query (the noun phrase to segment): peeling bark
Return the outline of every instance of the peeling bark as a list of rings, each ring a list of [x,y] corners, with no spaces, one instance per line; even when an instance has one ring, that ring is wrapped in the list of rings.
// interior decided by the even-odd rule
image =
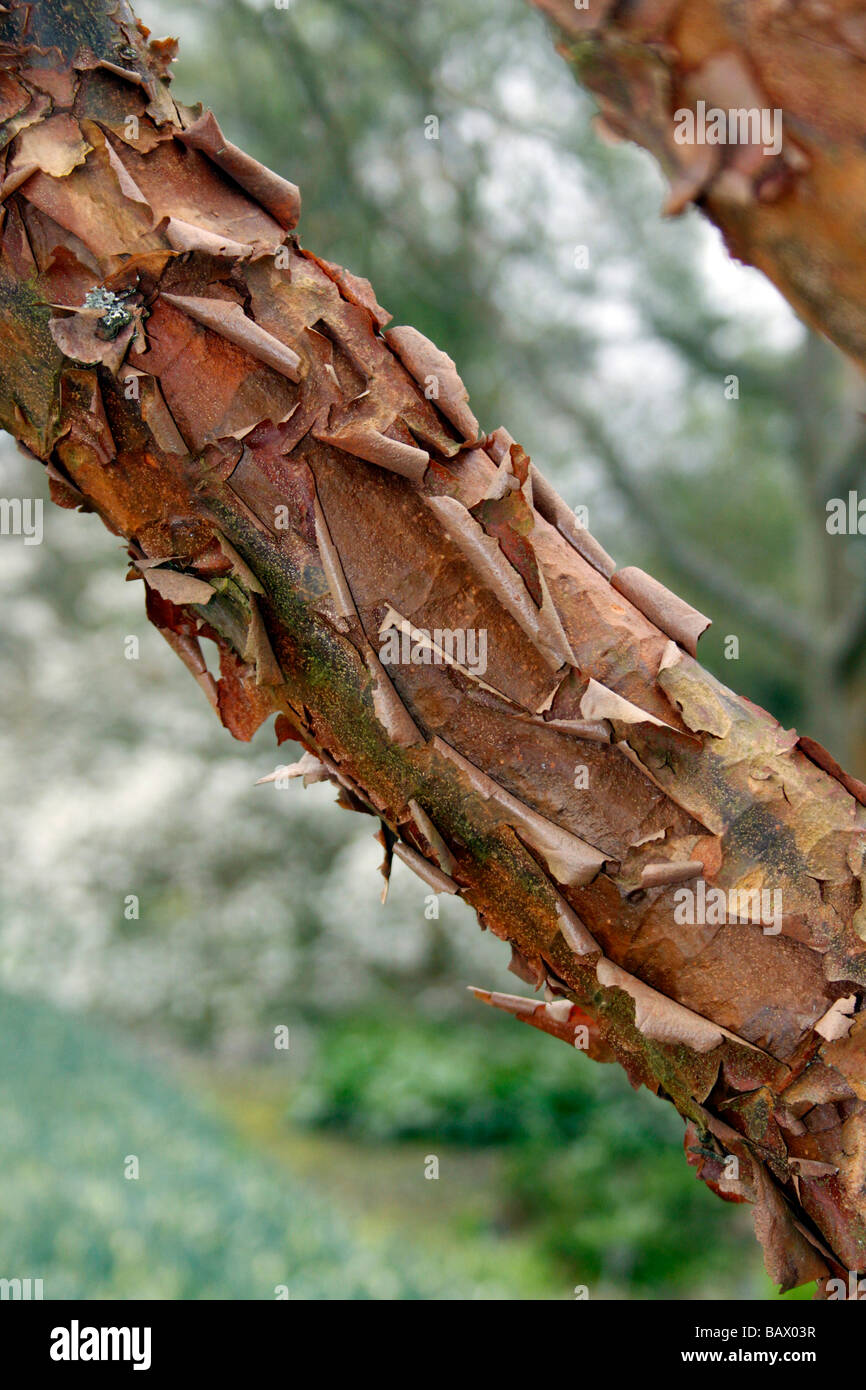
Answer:
[[[0,13],[4,122],[0,127],[0,423],[47,466],[56,502],[95,511],[129,546],[132,577],[143,578],[148,615],[185,662],[233,736],[247,740],[273,714],[278,740],[297,739],[306,755],[281,775],[335,782],[342,805],[377,816],[385,845],[419,872],[427,889],[459,894],[514,951],[514,968],[545,992],[546,1003],[485,995],[525,1020],[626,1069],[631,1081],[671,1100],[686,1120],[688,1160],[721,1196],[751,1203],[771,1274],[785,1287],[866,1267],[866,908],[866,810],[862,788],[822,752],[705,673],[690,652],[706,620],[638,570],[617,570],[504,430],[481,434],[453,362],[409,328],[392,330],[368,283],[304,250],[292,232],[298,206],[295,187],[224,142],[213,118],[174,104],[165,81],[171,42],[149,43],[124,4],[91,1],[67,12],[40,0]],[[488,662],[481,681],[462,663],[433,660],[430,642],[406,665],[380,661],[380,633],[395,626],[417,632],[486,630]],[[678,893],[776,892],[783,906],[769,933],[752,901],[724,922],[678,922]],[[219,647],[221,676],[213,682],[201,652],[205,639]]]
[[[720,228],[731,255],[763,270],[805,320],[866,366],[866,266],[862,251],[862,210],[866,196],[866,152],[862,136],[866,91],[866,16],[857,0],[691,0],[592,0],[580,9],[570,0],[530,0],[556,22],[563,36],[560,51],[599,103],[601,133],[634,141],[655,155],[671,184],[665,211],[675,216],[693,202]],[[701,101],[705,111],[780,113],[781,147],[766,154],[760,142],[686,142],[675,114],[686,110],[698,114]]]

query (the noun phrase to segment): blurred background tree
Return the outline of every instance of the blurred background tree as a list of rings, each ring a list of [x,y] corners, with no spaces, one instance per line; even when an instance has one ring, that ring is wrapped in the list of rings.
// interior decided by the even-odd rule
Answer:
[[[183,1184],[165,1179],[145,1212],[124,1215],[141,1258],[137,1277],[94,1217],[119,1199],[107,1174],[93,1201],[96,1261],[33,1241],[39,1203],[20,1199],[40,1113],[66,1181],[50,1205],[53,1230],[77,1229],[92,1162],[75,1124],[125,1128],[148,1124],[148,1106],[190,1112],[185,1153],[227,1148],[205,1171],[211,1223],[227,1220],[228,1172],[266,1174],[286,1212],[336,1202],[367,1252],[368,1280],[341,1286],[339,1251],[320,1278],[298,1277],[309,1296],[564,1297],[586,1282],[597,1297],[750,1297],[769,1292],[742,1212],[730,1213],[696,1182],[677,1151],[679,1121],[646,1097],[632,1097],[619,1070],[595,1067],[466,1000],[464,982],[514,989],[503,952],[450,900],[430,922],[412,874],[397,864],[387,907],[379,906],[378,850],[367,828],[334,808],[329,788],[253,788],[277,760],[267,729],[250,746],[229,746],[199,693],[144,617],[140,586],[122,584],[123,554],[95,519],[47,509],[43,545],[2,538],[0,672],[7,693],[0,774],[9,815],[0,830],[0,970],[7,1035],[16,1037],[16,1084],[3,1113],[19,1113],[4,1197],[16,1221],[0,1221],[0,1266],[38,1248],[59,1292],[91,1296],[162,1289],[168,1297],[261,1297],[284,1228],[232,1211],[252,1253],[231,1278],[205,1236],[147,1242],[185,1199]],[[648,156],[597,139],[590,102],[553,51],[543,20],[520,0],[447,0],[408,8],[398,0],[296,0],[285,7],[242,0],[148,0],[141,17],[156,31],[181,33],[175,94],[215,108],[227,136],[302,186],[302,241],[370,279],[397,322],[413,323],[456,359],[484,429],[505,423],[618,560],[645,567],[715,619],[700,654],[720,678],[826,745],[856,775],[866,774],[866,574],[857,538],[827,535],[826,504],[863,478],[862,388],[834,352],[805,330],[759,274],[731,264],[715,232],[694,214],[662,222],[663,182]],[[147,1084],[132,1117],[110,1095],[141,1085],[121,1062],[107,1070],[97,1105],[100,1058],[122,1030],[156,1055],[164,1077]],[[42,477],[2,444],[3,495],[32,495]],[[80,1025],[57,1008],[99,1017],[105,1042],[76,1045]],[[410,1242],[420,1270],[396,1268],[387,1241]],[[439,1183],[423,1181],[424,1154],[448,1155]],[[88,1100],[65,1110],[44,1079]],[[425,1271],[447,1257],[451,1294]],[[274,1052],[274,1029],[290,1026],[290,1052]],[[34,1031],[57,1040],[37,1054],[26,1041]],[[683,1217],[697,1233],[690,1251],[680,1248]],[[199,1105],[216,1108],[213,1126],[195,1118]]]

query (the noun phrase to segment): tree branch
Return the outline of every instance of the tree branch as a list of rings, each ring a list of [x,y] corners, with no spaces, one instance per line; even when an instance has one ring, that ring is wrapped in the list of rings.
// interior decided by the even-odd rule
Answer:
[[[602,118],[616,134],[633,140],[654,154],[672,184],[666,210],[676,214],[693,200],[720,229],[732,255],[763,270],[805,320],[861,363],[866,365],[866,270],[862,253],[861,190],[866,179],[866,150],[862,144],[860,115],[866,101],[866,66],[862,41],[845,0],[834,0],[810,9],[807,21],[799,4],[744,5],[732,0],[709,0],[703,4],[641,0],[625,5],[599,0],[580,10],[567,0],[531,0],[555,21],[564,35],[561,51],[599,102]],[[735,134],[715,145],[674,113],[697,112],[701,100],[708,110],[764,112],[768,127],[760,142],[746,143]],[[783,114],[781,146],[769,124],[777,110]]]
[[[278,740],[297,739],[309,755],[296,773],[334,781],[342,804],[380,818],[386,845],[418,872],[422,893],[456,893],[512,948],[515,971],[545,990],[543,1022],[569,1040],[590,1016],[589,1054],[617,1057],[633,1080],[671,1099],[701,1141],[700,1176],[729,1197],[753,1202],[770,1272],[784,1287],[864,1267],[866,1216],[860,1173],[866,961],[858,927],[866,837],[866,788],[703,671],[693,656],[703,617],[640,571],[615,569],[504,430],[481,432],[452,362],[413,329],[390,329],[368,283],[302,249],[295,236],[298,190],[226,141],[214,119],[173,104],[163,76],[172,46],[149,44],[116,0],[75,10],[15,1],[0,18],[7,96],[0,246],[0,423],[46,464],[57,502],[91,509],[128,542],[132,572],[142,577],[148,614],[190,669],[228,730],[246,740],[273,714]],[[221,678],[210,677],[200,643],[218,646]],[[684,886],[693,915],[680,914]]]

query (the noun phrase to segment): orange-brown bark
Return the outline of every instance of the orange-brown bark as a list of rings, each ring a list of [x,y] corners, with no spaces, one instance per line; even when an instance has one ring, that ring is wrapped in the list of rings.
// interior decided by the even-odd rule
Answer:
[[[580,9],[570,0],[531,0],[555,20],[564,35],[561,50],[598,101],[603,123],[615,136],[630,138],[654,153],[671,184],[666,210],[677,214],[693,200],[721,230],[732,255],[761,269],[778,287],[802,317],[866,366],[866,262],[863,255],[862,210],[866,202],[866,149],[863,142],[863,114],[866,109],[866,17],[858,0],[653,0],[592,0]],[[701,101],[706,110],[779,112],[782,147],[765,154],[761,141],[716,143],[679,140],[676,112],[697,110]]]
[[[537,1026],[625,1067],[631,1079],[672,1100],[686,1120],[689,1161],[726,1198],[752,1202],[771,1273],[785,1286],[866,1267],[866,1050],[865,790],[807,742],[703,672],[692,653],[705,619],[636,569],[617,570],[504,430],[480,430],[452,362],[412,329],[391,329],[368,283],[302,249],[294,235],[298,190],[227,144],[212,117],[174,105],[164,80],[167,46],[149,44],[125,8],[94,4],[73,18],[32,2],[0,15],[0,79],[6,101],[0,239],[0,423],[47,466],[58,503],[94,509],[129,545],[132,577],[142,579],[149,615],[194,674],[229,731],[246,740],[274,713],[277,736],[304,744],[300,774],[334,780],[344,805],[379,817],[385,844],[418,871],[426,891],[459,893],[512,949],[515,970],[546,993],[537,1004],[491,997]],[[682,888],[779,893],[778,920],[762,921],[752,901],[742,920],[679,922],[676,909]],[[422,635],[438,630],[486,632],[485,672],[433,659]],[[218,644],[222,676],[214,682],[202,657],[202,640]],[[389,634],[411,657],[384,668],[379,656]]]

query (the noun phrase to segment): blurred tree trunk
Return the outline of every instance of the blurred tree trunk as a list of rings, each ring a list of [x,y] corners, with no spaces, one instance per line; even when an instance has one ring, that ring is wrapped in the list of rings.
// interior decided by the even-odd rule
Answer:
[[[278,740],[297,739],[307,753],[286,775],[332,779],[343,805],[379,818],[387,868],[395,852],[421,876],[421,894],[459,893],[512,949],[515,972],[545,991],[544,1000],[481,995],[600,1059],[621,1061],[631,1079],[672,1100],[686,1120],[688,1162],[727,1199],[752,1202],[770,1273],[785,1287],[866,1266],[864,1052],[866,787],[700,668],[693,654],[705,618],[636,569],[617,570],[503,429],[481,433],[452,362],[411,328],[391,329],[368,283],[302,249],[292,233],[300,207],[296,188],[225,141],[213,118],[174,104],[164,78],[172,43],[149,43],[122,0],[89,0],[72,11],[38,0],[0,15],[4,115],[0,295],[0,423],[47,466],[56,502],[95,511],[129,545],[130,577],[143,580],[148,614],[193,673],[228,730],[246,740],[273,714]],[[219,649],[220,679],[204,663],[202,639]]]
[[[654,153],[671,183],[667,211],[675,215],[693,201],[718,225],[732,255],[763,270],[805,320],[866,366],[866,266],[862,246],[862,210],[866,188],[866,150],[862,137],[866,82],[866,15],[850,0],[741,4],[733,0],[636,0],[628,4],[596,0],[577,7],[572,0],[531,0],[558,23],[563,35],[561,50],[579,78],[598,99],[602,124],[614,138],[630,138]],[[737,140],[738,133],[760,129],[745,113],[756,112],[765,121],[756,140]]]

